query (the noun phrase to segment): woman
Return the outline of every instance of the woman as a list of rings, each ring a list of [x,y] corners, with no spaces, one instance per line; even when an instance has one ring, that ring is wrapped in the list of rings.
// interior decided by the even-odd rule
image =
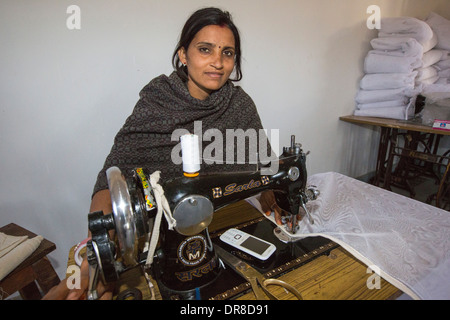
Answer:
[[[140,98],[133,112],[115,138],[115,142],[94,187],[91,211],[111,212],[105,170],[112,166],[118,166],[124,174],[138,167],[145,167],[150,172],[160,170],[162,179],[170,179],[182,174],[182,166],[173,164],[171,158],[171,151],[178,142],[170,140],[174,130],[183,128],[193,133],[195,121],[200,121],[203,131],[212,128],[217,129],[225,135],[225,130],[230,128],[251,129],[263,129],[253,100],[239,87],[233,85],[231,81],[239,81],[242,77],[240,39],[238,31],[228,13],[215,8],[206,8],[197,11],[186,22],[173,56],[174,72],[168,76],[162,75],[152,80],[140,93]],[[202,164],[202,172],[243,170],[256,167],[249,165],[228,165],[221,163],[210,165]],[[235,78],[229,79],[234,70]]]
[[[202,129],[206,130],[212,128],[220,130],[225,136],[225,130],[235,128],[246,130],[251,129],[263,129],[253,100],[239,87],[233,85],[232,81],[238,81],[242,79],[241,64],[241,50],[239,33],[229,14],[216,8],[206,8],[197,11],[188,19],[182,31],[180,40],[174,52],[172,60],[175,71],[169,76],[162,75],[152,80],[140,93],[140,98],[135,108],[115,138],[114,144],[97,179],[93,193],[90,212],[102,210],[105,214],[112,211],[105,170],[112,166],[118,166],[125,175],[138,167],[144,167],[150,172],[160,170],[162,179],[169,179],[181,175],[182,167],[171,162],[171,151],[178,142],[170,140],[174,130],[182,128],[194,132],[194,122],[201,121]],[[247,170],[256,166],[248,163],[228,165],[221,163],[210,165],[202,164],[202,172]],[[82,289],[74,290],[67,296],[71,299],[78,299],[87,287],[87,263],[85,259],[82,266]],[[111,292],[99,285],[98,291],[102,298],[111,298]],[[64,287],[54,290],[60,294],[68,291]],[[267,209],[273,206],[273,199],[269,199]],[[230,78],[234,70],[234,79]],[[50,293],[47,298],[54,298]]]

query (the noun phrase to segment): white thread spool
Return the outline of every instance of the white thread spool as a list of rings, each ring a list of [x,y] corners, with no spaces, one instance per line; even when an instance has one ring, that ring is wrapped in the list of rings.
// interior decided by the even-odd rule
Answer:
[[[193,134],[187,134],[180,137],[182,154],[183,170],[186,174],[187,173],[191,174],[199,172],[200,168],[200,160],[199,141],[198,136]]]

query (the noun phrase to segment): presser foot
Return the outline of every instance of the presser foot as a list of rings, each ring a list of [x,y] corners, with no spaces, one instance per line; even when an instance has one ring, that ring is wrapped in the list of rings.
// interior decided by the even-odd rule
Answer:
[[[295,237],[290,236],[290,234],[295,234],[299,228],[298,223],[297,215],[290,215],[288,216],[283,216],[281,217],[281,221],[282,225],[275,228],[274,228],[273,232],[276,237],[281,241],[285,243],[288,243],[297,241],[298,239]]]
[[[279,226],[273,229],[273,231],[274,235],[281,241],[284,243],[292,243],[301,240],[300,238],[290,236],[287,232],[282,229],[284,228]]]
[[[299,227],[297,224],[297,216],[292,214],[289,218],[285,216],[281,218],[282,222],[282,226],[277,226],[273,231],[274,235],[281,241],[285,243],[289,243],[298,241],[298,238],[292,236],[289,234],[295,234]]]

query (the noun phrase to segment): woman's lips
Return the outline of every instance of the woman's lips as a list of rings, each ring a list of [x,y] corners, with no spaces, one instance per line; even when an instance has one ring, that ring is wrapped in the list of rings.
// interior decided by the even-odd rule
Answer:
[[[223,73],[213,72],[205,72],[205,74],[211,78],[216,79],[221,78],[223,75]]]

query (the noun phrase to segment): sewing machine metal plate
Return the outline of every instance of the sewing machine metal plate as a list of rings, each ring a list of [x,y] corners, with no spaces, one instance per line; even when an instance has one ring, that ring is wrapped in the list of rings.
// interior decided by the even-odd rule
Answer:
[[[281,242],[273,233],[274,225],[264,217],[236,226],[236,228],[273,243],[277,248],[274,254],[266,261],[259,260],[222,242],[219,237],[225,230],[211,234],[212,241],[237,257],[250,265],[268,278],[276,278],[301,266],[309,262],[322,255],[327,254],[339,245],[327,239],[322,237],[310,237],[296,242],[288,243]],[[234,299],[251,290],[250,283],[246,281],[235,272],[229,268],[224,268],[213,285],[204,289],[198,298],[209,300],[223,300]],[[171,299],[178,299],[178,296],[172,296]]]

